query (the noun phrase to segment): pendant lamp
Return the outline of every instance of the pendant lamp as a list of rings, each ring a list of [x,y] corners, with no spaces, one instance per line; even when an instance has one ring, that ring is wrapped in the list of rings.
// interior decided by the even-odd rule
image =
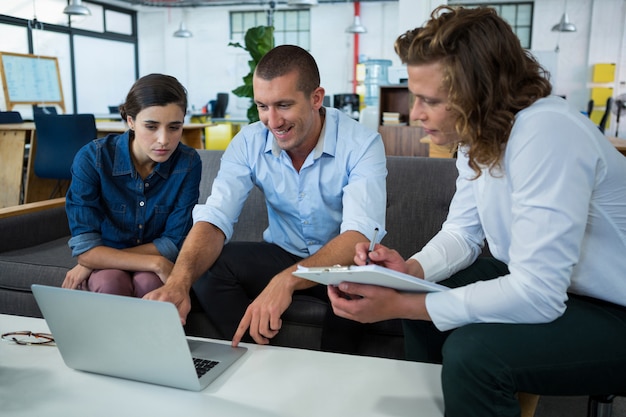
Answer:
[[[174,37],[183,38],[189,38],[193,36],[192,32],[191,32],[186,28],[185,23],[181,21],[179,29],[175,31],[173,35]]]
[[[287,4],[289,5],[287,6],[315,6],[319,3],[318,2],[317,0],[288,0]]]
[[[559,23],[558,23],[552,27],[552,31],[561,32],[575,32],[577,29],[575,25],[569,21],[569,20],[567,12],[567,1],[565,1],[564,13],[563,14]]]
[[[359,15],[355,15],[353,24],[346,29],[347,34],[348,33],[355,33],[353,34],[367,33],[367,29],[361,24],[360,16]]]
[[[71,0],[69,5],[63,10],[63,13],[72,16],[72,15],[77,16],[87,16],[91,15],[91,11],[86,6],[82,5],[82,0]]]

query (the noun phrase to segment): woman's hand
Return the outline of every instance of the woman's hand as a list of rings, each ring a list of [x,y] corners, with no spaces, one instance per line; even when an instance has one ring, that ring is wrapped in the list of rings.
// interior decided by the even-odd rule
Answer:
[[[336,286],[328,285],[328,295],[332,305],[334,313],[338,316],[363,323],[371,323],[390,319],[401,318],[425,320],[430,319],[425,307],[425,294],[407,293],[401,292],[385,287],[344,282]]]
[[[431,320],[425,306],[425,294],[407,293],[380,286],[344,282],[336,286],[329,285],[327,290],[335,315],[363,323],[371,323],[389,319],[400,318],[419,320]],[[423,270],[420,264],[414,259],[405,260],[396,250],[390,249],[380,244],[376,244],[373,251],[369,252],[369,244],[366,242],[356,243],[354,261],[356,265],[365,265],[369,257],[369,263],[380,265],[393,270],[419,277],[423,277]]]
[[[162,256],[157,256],[158,260],[156,264],[155,268],[153,272],[158,275],[162,282],[165,283],[167,280],[173,268],[174,264],[166,258]]]
[[[82,286],[83,282],[87,280],[92,273],[93,269],[85,267],[79,264],[76,265],[76,266],[67,272],[64,280],[62,284],[62,288],[74,289],[78,288]]]
[[[402,257],[396,250],[390,249],[380,244],[376,244],[372,252],[368,252],[369,248],[369,244],[365,242],[356,243],[355,251],[356,250],[354,261],[356,265],[365,265],[369,256],[370,263],[377,264],[400,272],[407,273],[408,271],[407,265]]]

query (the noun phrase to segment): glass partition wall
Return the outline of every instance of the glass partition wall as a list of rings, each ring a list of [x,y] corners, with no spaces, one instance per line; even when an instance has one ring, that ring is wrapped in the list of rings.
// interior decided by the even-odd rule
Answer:
[[[68,4],[68,0],[12,0],[0,2],[0,52],[8,52],[56,57],[58,61],[66,113],[108,113],[108,106],[117,105],[123,101],[129,88],[138,77],[137,12],[95,2],[82,2],[91,12],[90,16],[68,16],[62,12]],[[31,116],[33,110],[25,106],[17,106],[25,119]],[[2,89],[0,89],[0,110],[7,110]]]

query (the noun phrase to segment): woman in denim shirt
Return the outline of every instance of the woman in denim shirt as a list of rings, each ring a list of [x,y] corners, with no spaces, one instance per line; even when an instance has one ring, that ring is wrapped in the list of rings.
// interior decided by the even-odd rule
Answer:
[[[141,78],[134,84],[120,108],[121,117],[128,122],[129,129],[125,133],[94,140],[77,153],[72,168],[72,180],[66,199],[66,210],[72,235],[69,244],[79,264],[68,272],[62,286],[66,288],[80,288],[92,291],[139,297],[161,286],[168,276],[185,237],[192,225],[191,212],[199,197],[199,183],[201,176],[201,161],[196,151],[180,142],[183,130],[183,122],[187,106],[186,90],[174,77],[158,74],[152,74]]]

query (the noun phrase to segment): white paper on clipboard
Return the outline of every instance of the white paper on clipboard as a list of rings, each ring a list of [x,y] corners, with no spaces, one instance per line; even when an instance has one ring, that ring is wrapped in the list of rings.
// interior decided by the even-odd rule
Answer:
[[[446,290],[450,288],[406,274],[377,265],[316,267],[308,268],[299,265],[294,275],[322,284],[329,285],[337,285],[342,282],[351,282],[363,284],[383,286],[406,292],[436,292]]]

